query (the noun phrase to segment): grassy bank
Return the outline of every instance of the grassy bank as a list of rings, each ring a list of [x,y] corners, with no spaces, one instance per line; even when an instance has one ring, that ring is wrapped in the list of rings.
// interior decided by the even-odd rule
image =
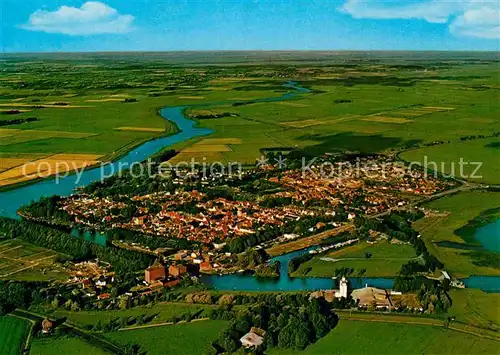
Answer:
[[[422,219],[414,223],[414,227],[420,232],[430,252],[436,256],[454,276],[461,277],[472,275],[500,275],[500,267],[495,266],[495,253],[468,250],[439,246],[435,243],[447,241],[467,245],[466,240],[473,241],[470,229],[467,235],[461,234],[465,230],[463,228],[486,212],[496,207],[500,207],[500,193],[480,191],[462,193],[436,200],[424,205],[425,208],[436,210],[446,213]],[[491,266],[480,261],[484,258],[493,260]],[[496,213],[497,219],[500,214]]]
[[[22,353],[23,347],[30,330],[30,323],[26,321],[16,318],[8,316],[0,316],[0,354],[5,355],[17,355]]]
[[[413,325],[389,323],[376,323],[361,321],[341,320],[337,326],[325,337],[303,351],[290,352],[274,349],[268,353],[272,355],[310,354],[319,355],[344,354],[440,354],[490,354],[497,353],[499,342],[494,341],[455,331],[433,326]]]
[[[367,270],[361,275],[368,277],[386,277],[395,276],[401,266],[411,259],[416,257],[414,249],[411,245],[405,245],[391,244],[386,241],[380,241],[375,244],[370,244],[365,242],[336,251],[314,257],[312,260],[302,264],[291,276],[326,277],[330,277],[335,276],[335,269],[342,268],[354,268],[353,277],[363,270]]]

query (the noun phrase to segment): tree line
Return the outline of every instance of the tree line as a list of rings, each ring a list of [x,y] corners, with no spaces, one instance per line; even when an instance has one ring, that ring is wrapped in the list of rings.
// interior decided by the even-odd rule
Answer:
[[[128,273],[146,268],[155,261],[153,256],[115,247],[111,245],[105,246],[98,245],[85,240],[74,237],[69,234],[59,230],[24,220],[20,221],[2,217],[0,217],[0,231],[11,238],[18,238],[33,244],[53,250],[70,256],[71,261],[79,261],[97,258],[113,265],[114,270],[118,273]]]

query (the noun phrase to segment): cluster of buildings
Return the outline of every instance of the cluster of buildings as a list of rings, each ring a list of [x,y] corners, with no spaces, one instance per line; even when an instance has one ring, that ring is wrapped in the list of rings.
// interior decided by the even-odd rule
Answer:
[[[365,285],[365,287],[353,290],[349,293],[348,280],[344,277],[342,277],[339,283],[339,289],[321,290],[313,292],[310,296],[314,298],[324,297],[328,302],[332,302],[335,299],[345,298],[346,299],[350,296],[354,301],[358,308],[363,308],[386,309],[390,310],[395,308],[392,297],[397,297],[402,295],[402,293],[397,291],[376,288]]]
[[[157,263],[152,265],[145,270],[144,280],[147,285],[147,287],[143,290],[142,294],[149,294],[154,292],[163,290],[164,287],[170,288],[179,284],[182,276],[187,275],[188,271],[186,265],[171,265],[167,268],[164,264]]]
[[[268,225],[282,226],[288,221],[300,219],[300,217],[315,215],[315,211],[293,205],[271,208],[261,207],[257,201],[235,201],[223,198],[208,200],[205,194],[195,191],[130,197],[130,204],[136,206],[137,215],[127,219],[123,218],[122,210],[128,206],[121,200],[115,204],[107,198],[84,196],[74,196],[64,201],[63,209],[75,218],[76,222],[102,229],[102,227],[123,228],[138,231],[145,234],[178,238],[200,242],[205,244],[216,243],[235,236],[243,236],[255,233],[260,227]],[[152,212],[148,206],[152,204],[159,206],[159,212]]]
[[[364,158],[353,164],[342,163],[330,164],[325,167],[312,165],[308,171],[298,170],[291,170],[285,171],[269,180],[289,188],[289,190],[276,194],[283,197],[290,197],[305,204],[309,201],[324,201],[333,206],[340,204],[346,206],[349,214],[375,214],[383,212],[391,207],[405,205],[409,195],[421,195],[426,196],[434,194],[450,186],[451,183],[428,176],[419,170],[411,171],[404,166],[397,165],[386,158],[375,157],[377,158]]]
[[[327,168],[312,165],[308,174],[301,169],[270,172],[268,180],[280,187],[274,192],[260,196],[256,195],[254,200],[237,201],[226,198],[209,198],[205,193],[180,186],[174,193],[164,192],[144,195],[111,197],[104,198],[85,194],[74,195],[62,202],[62,209],[74,217],[77,223],[89,225],[98,230],[109,228],[122,228],[160,237],[180,238],[205,244],[222,243],[229,238],[249,236],[265,226],[282,226],[306,216],[334,216],[338,206],[346,213],[341,219],[350,220],[359,215],[382,213],[395,206],[403,206],[416,195],[432,195],[450,186],[449,182],[430,177],[419,171],[409,171],[406,167],[394,164],[389,158],[382,157],[360,158],[355,164],[348,162],[330,163]],[[268,198],[292,201],[291,203],[274,207],[259,202]],[[232,186],[231,190],[238,191],[238,186]]]

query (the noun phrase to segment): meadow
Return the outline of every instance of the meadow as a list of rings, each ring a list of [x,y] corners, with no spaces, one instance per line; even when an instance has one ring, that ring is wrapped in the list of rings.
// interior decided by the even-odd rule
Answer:
[[[140,346],[139,350],[148,354],[204,354],[210,346],[211,342],[217,339],[221,331],[227,327],[228,321],[210,320],[182,324],[162,326],[151,328],[135,330],[120,331],[107,334],[107,338],[114,342],[123,346],[130,344],[136,344]]]
[[[201,317],[206,316],[206,311],[212,307],[208,305],[193,305],[186,303],[157,303],[154,307],[142,306],[121,310],[99,311],[86,311],[72,312],[58,309],[50,315],[57,318],[66,317],[69,322],[82,326],[94,326],[99,322],[105,324],[118,318],[125,318],[145,316],[153,317],[152,321],[147,324],[156,324],[170,322],[174,316],[180,317],[185,314],[189,313],[193,315],[198,313]]]
[[[20,169],[24,163],[44,159],[51,159],[60,162],[70,162],[75,159],[51,158],[59,154],[73,154],[77,160],[79,155],[91,155],[95,157],[87,165],[115,159],[141,143],[151,139],[175,133],[177,128],[159,115],[159,109],[163,107],[226,100],[242,100],[248,96],[255,98],[280,96],[285,90],[276,92],[265,87],[257,87],[242,94],[231,90],[241,82],[225,81],[217,82],[218,78],[234,75],[232,70],[204,69],[174,68],[164,63],[146,63],[141,70],[137,70],[126,55],[123,62],[118,63],[114,60],[107,61],[92,57],[74,61],[61,59],[33,61],[28,59],[5,61],[0,78],[0,184],[7,185],[24,182],[12,168]],[[20,123],[13,123],[16,118]]]
[[[36,338],[31,342],[29,354],[32,355],[74,355],[91,354],[99,355],[110,354],[102,349],[94,346],[87,342],[77,337],[58,337],[56,338],[52,337],[50,338]]]
[[[296,147],[311,155],[320,155],[326,152],[349,150],[365,152],[388,152],[415,145],[438,141],[458,141],[461,137],[471,135],[489,135],[500,130],[498,118],[499,106],[496,97],[498,68],[494,66],[462,66],[440,67],[425,71],[367,66],[359,66],[355,71],[344,68],[333,67],[311,68],[311,74],[298,82],[313,91],[308,94],[303,94],[291,101],[255,103],[231,108],[232,116],[198,120],[200,126],[214,130],[213,138],[242,138],[242,143],[229,152],[222,153],[226,160],[253,163],[263,147]],[[411,158],[421,158],[421,152],[417,150]],[[214,107],[220,111],[225,109],[221,107]]]
[[[380,241],[372,245],[366,242],[343,248],[343,249],[316,256],[311,260],[305,263],[301,264],[297,271],[292,274],[292,276],[325,277],[331,277],[335,276],[335,269],[342,268],[354,268],[353,276],[357,275],[361,270],[366,270],[362,275],[368,277],[386,277],[395,276],[403,264],[416,257],[414,249],[411,245],[401,244],[391,244],[386,241]]]
[[[453,289],[449,294],[452,299],[452,306],[447,310],[447,315],[456,317],[457,321],[463,322],[477,327],[495,330],[500,330],[500,312],[497,311],[500,309],[500,294],[496,293],[488,293],[475,289]]]
[[[166,106],[216,104],[188,109],[187,113],[201,126],[215,131],[210,138],[235,140],[239,143],[189,147],[194,141],[180,143],[174,147],[182,150],[178,159],[185,160],[235,162],[253,165],[264,148],[295,147],[310,155],[349,150],[365,152],[390,152],[438,141],[450,141],[446,145],[413,150],[402,158],[420,161],[425,154],[448,161],[459,159],[463,151],[474,151],[467,160],[482,154],[485,160],[484,181],[496,181],[495,150],[487,139],[464,143],[462,151],[454,148],[461,137],[472,135],[488,135],[500,131],[497,77],[499,70],[494,57],[479,53],[472,59],[467,55],[451,53],[447,56],[433,54],[428,57],[378,54],[375,59],[362,53],[326,54],[288,54],[284,57],[273,54],[274,66],[258,53],[252,65],[242,65],[240,56],[236,55],[230,60],[213,53],[206,55],[216,61],[210,65],[200,65],[198,54],[189,54],[150,56],[120,55],[119,59],[102,55],[76,55],[63,58],[55,56],[7,56],[0,79],[0,121],[33,118],[38,120],[21,124],[2,126],[0,133],[1,159],[15,159],[20,154],[31,160],[46,158],[55,154],[93,154],[103,161],[114,159],[144,141],[176,132],[176,128],[158,115],[159,108]],[[291,90],[281,86],[286,80],[294,80],[311,91],[281,102],[253,102],[257,99],[277,97]],[[296,61],[297,56],[307,58],[318,56],[316,62]],[[184,56],[184,66],[179,65],[179,57]],[[473,145],[473,149],[464,148],[468,144]]]
[[[434,326],[430,326],[390,323],[371,322],[347,320],[340,320],[339,324],[323,338],[303,351],[283,351],[279,349],[274,349],[267,353],[274,355],[312,354],[316,355],[347,354],[444,354],[493,354],[498,352],[499,342]]]
[[[484,214],[488,214],[488,220],[492,220],[499,217],[498,208],[500,204],[500,194],[495,192],[479,191],[472,191],[450,196],[424,204],[423,207],[441,212],[433,216],[429,216],[414,223],[414,227],[419,231],[423,238],[429,251],[444,263],[446,269],[455,277],[465,277],[471,275],[500,275],[500,269],[494,265],[489,266],[477,265],[477,256],[485,255],[491,258],[493,253],[482,252],[435,244],[441,242],[451,242],[463,246],[469,245],[480,246],[479,242],[473,238],[474,229],[462,231],[470,222]],[[496,210],[492,215],[487,213]]]
[[[23,349],[24,343],[29,333],[31,324],[28,322],[14,317],[6,316],[0,316],[0,354],[5,355],[16,355],[21,354]]]
[[[460,168],[460,160],[469,164],[463,166],[463,177],[474,183],[500,184],[500,167],[498,164],[498,159],[500,155],[500,137],[493,138],[479,139],[461,142],[456,142],[406,151],[400,156],[408,162],[416,162],[447,175],[461,176]],[[476,172],[477,163],[481,164]]]

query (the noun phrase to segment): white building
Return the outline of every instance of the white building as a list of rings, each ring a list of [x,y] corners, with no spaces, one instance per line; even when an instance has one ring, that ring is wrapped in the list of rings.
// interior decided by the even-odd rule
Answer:
[[[344,275],[340,281],[339,290],[337,291],[336,289],[335,293],[335,297],[337,298],[341,298],[342,297],[347,298],[348,296],[348,282]]]

